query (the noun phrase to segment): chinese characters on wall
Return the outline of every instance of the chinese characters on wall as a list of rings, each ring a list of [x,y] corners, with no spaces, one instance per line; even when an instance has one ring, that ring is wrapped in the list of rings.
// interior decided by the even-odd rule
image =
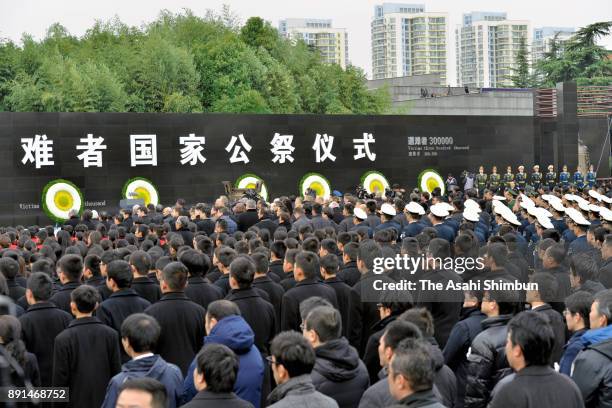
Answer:
[[[36,169],[54,165],[53,140],[44,135],[36,135],[32,138],[21,138],[21,146],[24,152],[21,162],[25,164],[33,164]],[[131,167],[142,166],[157,166],[158,162],[156,134],[131,134],[130,139],[130,159]],[[95,167],[103,167],[103,151],[108,149],[103,137],[90,133],[84,138],[80,138],[79,143],[75,148],[77,154],[76,158],[82,162],[84,168]],[[206,137],[192,133],[188,135],[179,137],[180,148],[177,153],[181,165],[195,166],[206,162]],[[295,148],[293,144],[294,136],[275,133],[270,142],[271,162],[277,164],[293,163]],[[224,150],[228,153],[229,164],[242,163],[246,164],[250,162],[248,155],[253,147],[246,141],[244,134],[232,135]],[[331,135],[316,133],[312,147],[316,163],[321,163],[326,161],[335,162],[337,157],[333,152],[335,138]],[[366,159],[370,161],[375,161],[376,157],[374,150],[375,139],[372,133],[363,133],[363,137],[352,139],[354,153],[353,160]]]

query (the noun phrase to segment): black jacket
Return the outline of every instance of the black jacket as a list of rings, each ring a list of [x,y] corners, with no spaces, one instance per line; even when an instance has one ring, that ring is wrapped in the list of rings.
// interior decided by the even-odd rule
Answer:
[[[369,387],[369,378],[367,370],[364,364],[359,358],[357,351],[351,347],[345,337],[326,342],[315,349],[316,359],[311,375],[314,386],[320,392],[334,399],[338,404],[340,408],[349,408],[357,406],[363,393]]]
[[[482,330],[481,322],[487,317],[481,312],[479,307],[471,307],[462,310],[460,321],[456,323],[451,332],[443,351],[444,358],[445,362],[455,374],[457,382],[457,394],[458,398],[457,407],[463,407],[464,403],[465,391],[467,376],[467,369],[468,365],[467,356],[468,351],[474,339]]]
[[[151,305],[147,300],[141,297],[132,289],[127,288],[118,291],[111,294],[109,298],[102,302],[96,312],[96,316],[101,322],[114,329],[119,333],[121,332],[121,325],[128,316],[135,313],[141,313]]]
[[[6,281],[9,291],[8,297],[9,296],[15,302],[17,302],[21,297],[25,295],[26,289],[20,285],[18,283],[15,279],[7,279]]]
[[[375,384],[379,379],[378,373],[379,373],[381,369],[380,360],[378,352],[378,348],[380,343],[380,340],[389,323],[396,321],[397,315],[391,315],[376,323],[372,328],[373,333],[369,338],[364,351],[363,358],[364,364],[365,364],[369,374],[371,384]]]
[[[145,299],[152,304],[158,301],[161,297],[161,291],[159,285],[152,280],[147,276],[140,276],[133,279],[131,287],[138,295]]]
[[[360,280],[352,287],[349,300],[348,335],[349,342],[363,355],[368,339],[372,335],[375,325],[380,319],[380,315],[376,305],[380,302],[383,291],[377,291],[374,286],[376,281],[380,280],[383,283],[390,283],[394,282],[391,278],[384,274],[377,275],[371,272],[369,272],[361,276]]]
[[[281,317],[281,308],[282,298],[285,292],[282,286],[274,281],[268,276],[264,276],[253,279],[253,287],[265,291],[268,295],[269,299],[275,310],[276,320],[277,326],[279,326]],[[271,273],[267,274],[271,276]]]
[[[491,408],[556,408],[560,407],[569,408],[583,408],[584,404],[579,390],[575,383],[565,375],[558,373],[548,366],[529,366],[524,368],[515,375],[513,380],[502,386],[495,394],[489,406]]]
[[[275,232],[278,227],[278,223],[268,218],[263,218],[258,221],[254,226],[260,229],[267,229],[270,233],[271,237],[273,236]]]
[[[360,272],[357,268],[356,261],[350,261],[343,265],[341,269],[336,276],[342,280],[348,285],[352,287],[358,282],[361,276]]]
[[[276,275],[279,279],[280,280],[286,279],[286,275],[283,269],[283,261],[281,260],[274,260],[276,261],[271,261],[269,264],[269,272]]]
[[[104,400],[107,385],[111,378],[120,371],[121,367],[119,347],[119,336],[116,331],[106,326],[95,317],[85,317],[71,322],[68,328],[56,337],[53,358],[53,376],[52,383],[54,387],[70,387],[70,402],[65,406],[74,407],[99,407]]]
[[[323,282],[333,288],[336,294],[338,305],[338,309],[341,315],[342,319],[342,335],[346,336],[348,332],[348,320],[349,302],[351,287],[349,286],[340,279],[336,277],[334,277]]]
[[[198,392],[190,402],[182,406],[182,408],[253,408],[252,404],[239,398],[233,393],[215,393],[205,390]]]
[[[437,342],[443,349],[454,325],[459,321],[463,300],[463,296],[460,291],[452,290],[443,290],[441,291],[419,291],[417,303],[420,307],[426,307],[431,313],[434,320],[434,335]],[[448,282],[460,283],[462,281],[458,274],[451,270],[426,270],[422,275],[421,279],[443,284],[445,288]]]
[[[201,231],[205,232],[207,236],[209,236],[214,232],[215,224],[211,219],[196,219],[195,223],[197,227],[197,231]]]
[[[281,316],[281,320],[280,331],[293,330],[300,331],[301,317],[299,311],[299,306],[302,301],[313,296],[319,296],[327,300],[338,310],[338,304],[335,291],[331,287],[315,280],[307,279],[296,283],[296,286],[285,292],[282,299]]]
[[[53,360],[54,340],[58,334],[68,327],[73,318],[71,315],[58,308],[53,304],[48,302],[41,302],[30,306],[24,314],[19,318],[22,329],[22,339],[24,342],[27,350],[33,353],[37,356],[42,386],[50,386],[52,378]]]
[[[222,293],[223,297],[227,296],[231,289],[229,281],[229,274],[222,274],[214,283],[214,285],[218,287]]]
[[[599,280],[605,288],[612,288],[612,257],[604,260],[601,266],[599,273]]]
[[[560,313],[552,309],[551,305],[545,304],[532,310],[534,311],[545,314],[549,321],[555,335],[554,344],[551,357],[553,363],[558,363],[563,355],[564,346],[566,342],[566,327],[564,319]]]
[[[193,239],[194,235],[188,228],[184,227],[179,230],[175,231],[178,234],[183,238],[184,244],[190,247],[193,247]]]
[[[146,309],[145,313],[155,317],[162,328],[156,351],[168,362],[177,365],[185,376],[190,363],[202,346],[202,342],[205,335],[205,309],[192,301],[181,291],[165,293],[160,300]]]
[[[73,290],[82,284],[79,282],[68,282],[59,289],[49,300],[51,302],[55,304],[59,308],[70,314],[71,313],[70,302],[70,297],[72,290]]]
[[[416,392],[405,398],[401,400],[396,404],[389,407],[390,408],[448,408],[438,402],[434,394],[433,390],[422,391]]]
[[[457,386],[456,377],[452,370],[445,364],[442,352],[436,342],[434,338],[429,338],[429,350],[434,366],[434,379],[435,391],[443,405],[449,408],[454,408],[457,397]]]
[[[251,209],[244,212],[238,215],[237,220],[237,225],[239,231],[245,232],[252,226],[259,222],[258,214],[256,209]]]
[[[185,295],[194,302],[206,309],[210,303],[216,300],[222,299],[223,295],[222,291],[218,286],[211,284],[202,277],[200,276],[192,276],[188,278],[188,284],[185,290]]]
[[[608,408],[612,407],[612,338],[587,345],[585,349],[579,353],[574,362],[574,369],[572,373],[572,378],[580,390],[585,403],[585,408]],[[582,338],[584,343],[584,336],[588,337],[594,332],[591,331],[584,334]]]
[[[271,303],[266,300],[262,297],[257,289],[253,288],[247,289],[232,289],[225,299],[232,301],[239,307],[242,316],[252,329],[255,335],[255,344],[262,354],[268,355],[269,345],[277,331],[276,314],[275,310]]]
[[[483,330],[476,337],[472,343],[468,360],[468,367],[465,400],[465,408],[483,408],[487,406],[492,391],[496,383],[510,371],[505,354],[505,348],[507,333],[507,324],[513,315],[501,315],[484,319],[481,323]]]

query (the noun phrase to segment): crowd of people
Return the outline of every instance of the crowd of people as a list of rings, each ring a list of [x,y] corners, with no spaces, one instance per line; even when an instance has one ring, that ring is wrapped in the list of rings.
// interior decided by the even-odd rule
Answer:
[[[350,194],[330,197],[280,197],[269,203],[247,197],[232,203],[223,195],[211,203],[186,204],[181,198],[171,208],[151,205],[121,210],[115,215],[88,210],[71,216],[60,229],[49,226],[17,226],[0,228],[0,292],[3,296],[0,320],[0,348],[8,358],[12,387],[69,387],[70,407],[310,407],[545,408],[612,407],[612,189],[571,186],[526,192],[506,190],[502,196],[487,188],[410,193],[362,200]],[[414,290],[375,290],[376,285],[422,280],[440,283],[479,283],[484,281],[533,284],[525,291],[475,286],[452,295]],[[375,274],[377,260],[399,255],[427,260],[416,271],[393,267]],[[436,264],[435,259],[482,259],[482,267],[459,270]]]

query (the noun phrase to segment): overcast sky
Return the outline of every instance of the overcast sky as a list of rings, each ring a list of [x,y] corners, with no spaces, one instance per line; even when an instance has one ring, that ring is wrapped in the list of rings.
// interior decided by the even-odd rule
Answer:
[[[28,33],[39,39],[44,36],[48,26],[55,22],[61,23],[74,35],[80,36],[98,19],[107,20],[116,15],[125,23],[138,26],[155,18],[162,9],[177,11],[187,7],[198,15],[204,15],[206,9],[220,10],[223,4],[228,4],[240,17],[243,22],[252,16],[259,16],[269,21],[276,27],[281,18],[331,18],[335,27],[347,28],[349,35],[349,58],[351,63],[364,69],[368,74],[371,70],[370,26],[374,5],[382,2],[370,0],[237,0],[143,0],[20,0],[16,1],[0,0],[0,36],[18,41],[23,33]],[[462,13],[473,11],[506,11],[509,19],[523,19],[532,21],[532,27],[549,26],[580,27],[597,21],[612,20],[612,0],[582,0],[578,1],[558,0],[430,0],[416,3],[425,3],[426,11],[449,12],[450,25],[449,64],[451,81],[455,80],[454,26],[460,23]],[[601,44],[612,50],[612,35]]]

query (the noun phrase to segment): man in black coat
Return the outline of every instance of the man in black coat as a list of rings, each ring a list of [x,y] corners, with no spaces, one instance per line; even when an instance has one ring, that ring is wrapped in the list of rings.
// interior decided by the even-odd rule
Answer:
[[[19,264],[15,259],[4,257],[0,259],[0,273],[5,277],[6,281],[9,291],[8,296],[16,302],[25,294],[26,289],[17,283],[16,278],[19,272]]]
[[[531,310],[545,315],[551,326],[555,335],[553,348],[551,353],[552,359],[550,364],[559,363],[564,350],[564,346],[566,342],[566,325],[563,316],[551,307],[550,302],[558,300],[563,301],[563,298],[559,299],[557,296],[558,288],[558,283],[553,275],[545,272],[539,272],[532,275],[530,282],[537,284],[537,290],[528,290],[526,296],[527,303],[531,304]]]
[[[176,230],[175,232],[181,236],[185,245],[193,247],[193,240],[194,234],[190,230],[188,226],[189,224],[189,218],[185,216],[181,216],[177,218],[175,224]]]
[[[130,286],[132,279],[132,269],[128,262],[121,260],[115,260],[108,265],[107,274],[107,285],[112,292],[109,298],[103,301],[100,306],[96,311],[96,317],[103,323],[112,328],[120,334],[122,322],[130,315],[136,313],[141,313],[151,305],[147,300],[139,296]],[[130,359],[121,347],[122,358],[122,362],[126,362]]]
[[[343,281],[349,286],[354,286],[358,282],[361,277],[361,275],[357,267],[357,256],[359,245],[356,243],[351,242],[344,245],[343,250],[343,264],[340,271],[338,273],[338,277]]]
[[[131,289],[135,291],[138,295],[147,300],[151,304],[157,302],[161,297],[161,291],[158,284],[149,278],[148,274],[152,266],[151,256],[147,252],[140,250],[133,252],[130,256],[129,261],[133,274]]]
[[[221,289],[215,285],[209,283],[205,278],[211,267],[211,262],[208,255],[200,253],[195,250],[184,250],[179,257],[179,261],[185,265],[189,272],[188,283],[185,289],[185,295],[194,302],[206,309],[210,303],[223,298],[223,294]]]
[[[356,348],[362,356],[368,340],[373,333],[373,329],[380,319],[380,316],[377,305],[382,299],[383,291],[377,290],[378,284],[384,285],[395,282],[386,273],[374,274],[374,267],[375,259],[382,258],[382,250],[380,246],[372,240],[364,240],[359,246],[357,257],[357,265],[362,277],[352,288],[349,300],[348,335],[348,339],[352,346]]]
[[[194,383],[197,390],[199,391],[191,401],[182,406],[186,408],[205,408],[209,407],[222,408],[253,408],[252,404],[237,397],[233,392],[234,386],[237,380],[239,363],[238,358],[234,352],[226,346],[221,344],[206,344],[196,357],[196,369],[194,375]]]
[[[70,303],[71,302],[70,295],[73,290],[81,285],[80,283],[83,267],[82,259],[79,255],[69,254],[64,256],[58,261],[59,275],[59,279],[62,285],[62,286],[49,300],[59,308],[69,313],[71,312]]]
[[[255,252],[251,257],[255,265],[255,273],[253,281],[253,287],[262,290],[267,293],[270,303],[274,305],[277,325],[280,323],[281,315],[281,309],[282,297],[285,292],[282,286],[272,280],[267,272],[269,268],[268,260],[266,254]]]
[[[205,309],[192,301],[185,295],[184,290],[187,283],[188,269],[179,262],[173,262],[168,264],[158,276],[163,295],[160,300],[146,309],[145,313],[155,317],[162,329],[156,352],[164,358],[167,362],[175,364],[180,368],[184,376],[197,351],[201,348],[203,339],[205,335]]]
[[[339,267],[338,258],[335,254],[326,254],[320,260],[321,267],[320,272],[324,279],[324,283],[328,285],[334,289],[338,303],[338,309],[342,317],[342,332],[343,336],[346,336],[348,329],[348,310],[351,287],[349,286],[336,276]]]
[[[230,290],[229,277],[229,268],[231,263],[237,255],[235,250],[227,246],[216,247],[215,254],[213,260],[218,269],[222,274],[218,279],[216,279],[214,284],[221,290],[223,296],[226,296]]]
[[[609,289],[612,288],[612,236],[607,235],[601,248],[602,259],[602,263],[599,272],[599,280],[603,285],[605,287]]]
[[[356,351],[341,334],[342,319],[338,310],[328,306],[318,306],[311,310],[305,319],[303,332],[304,336],[314,348],[316,358],[314,367],[311,373],[313,384],[318,391],[334,399],[340,407],[356,407],[370,383],[367,369]]]
[[[207,205],[202,203],[198,203],[195,207],[195,213],[196,217],[195,222],[197,227],[197,231],[205,232],[207,236],[211,236],[214,231],[215,225],[214,221],[210,219],[211,213],[211,207]]]
[[[457,382],[457,408],[464,407],[464,402],[467,372],[467,355],[473,340],[482,330],[481,322],[487,317],[480,309],[479,293],[472,291],[464,291],[464,302],[459,322],[454,325],[451,331],[443,352],[445,364],[452,369],[455,374]]]
[[[284,271],[283,266],[285,256],[287,248],[283,241],[276,241],[270,244],[270,253],[269,272],[275,275],[279,278],[279,282],[286,278],[286,275]]]
[[[278,223],[270,218],[272,217],[269,212],[266,208],[262,206],[258,211],[258,217],[259,217],[258,221],[254,226],[260,229],[267,229],[270,233],[272,237],[278,227]]]
[[[496,392],[489,406],[493,408],[509,407],[524,408],[554,408],[558,407],[577,408],[584,407],[582,395],[576,384],[566,376],[557,372],[549,366],[555,334],[541,313],[523,312],[514,317],[508,324],[508,338],[506,346],[506,358],[516,374],[512,380],[503,384]]]
[[[263,355],[269,355],[269,345],[277,331],[276,314],[274,307],[260,295],[260,291],[252,287],[252,283],[255,275],[255,265],[247,256],[239,256],[230,264],[230,282],[231,290],[226,299],[235,303],[239,308],[242,316],[252,329],[255,335],[255,344]]]
[[[434,319],[435,328],[434,333],[435,338],[440,347],[444,347],[453,326],[458,322],[461,310],[463,298],[460,290],[422,290],[418,292],[418,298],[417,302],[418,306],[425,307],[431,312]],[[436,265],[436,259],[445,259],[450,258],[450,245],[447,240],[439,238],[435,238],[430,241],[427,251],[428,267],[421,277],[421,280],[438,283],[445,289],[450,281],[458,284],[463,281],[455,271],[440,268],[441,265]]]
[[[308,251],[302,251],[296,255],[294,270],[294,277],[297,283],[294,287],[284,293],[282,300],[281,313],[281,331],[291,330],[300,331],[301,317],[300,318],[299,306],[302,301],[313,296],[319,296],[327,300],[336,308],[338,308],[338,304],[335,291],[327,285],[319,281],[320,271],[319,259],[315,253]]]
[[[258,223],[259,219],[255,201],[251,199],[246,201],[246,211],[238,215],[237,220],[238,230],[244,232],[245,232],[252,226]]]
[[[68,387],[70,391],[70,400],[67,407],[99,407],[103,402],[108,382],[121,368],[119,345],[119,334],[114,330],[106,326],[98,319],[92,315],[98,304],[100,297],[96,289],[88,285],[84,285],[71,292],[71,309],[76,319],[70,323],[69,327],[56,337],[54,347],[52,385],[56,387]]]
[[[30,306],[24,314],[19,318],[22,329],[22,339],[26,345],[26,349],[37,356],[42,386],[50,386],[52,381],[54,340],[57,335],[67,328],[72,320],[72,316],[59,308],[55,304],[48,302],[52,292],[53,283],[50,277],[42,272],[35,272],[28,278],[28,287],[26,291],[26,299]]]

